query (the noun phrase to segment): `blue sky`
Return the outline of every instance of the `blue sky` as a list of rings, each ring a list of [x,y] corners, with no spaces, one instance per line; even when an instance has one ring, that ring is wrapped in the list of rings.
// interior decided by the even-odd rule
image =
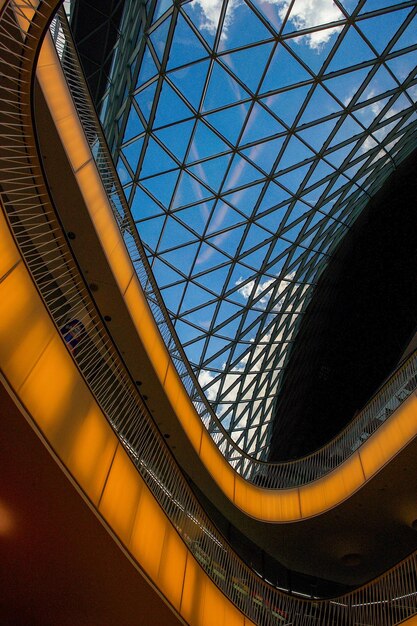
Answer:
[[[387,176],[406,151],[406,140],[415,123],[416,72],[416,3],[401,9],[398,2],[368,0],[360,10],[357,0],[296,0],[290,13],[288,0],[263,1],[259,0],[192,0],[178,8],[163,0],[149,24],[147,41],[132,90],[118,170],[158,282],[180,338],[210,400],[238,442],[250,451],[266,445],[273,403],[300,317],[327,259],[375,188],[376,173]],[[177,21],[169,51],[166,46],[173,18]]]

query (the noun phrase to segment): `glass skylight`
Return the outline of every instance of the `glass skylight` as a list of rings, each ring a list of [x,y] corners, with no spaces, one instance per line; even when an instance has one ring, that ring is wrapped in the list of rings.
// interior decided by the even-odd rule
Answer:
[[[267,454],[274,403],[297,330],[315,284],[335,249],[369,199],[416,143],[417,51],[417,3],[382,0],[195,0],[183,3],[160,0],[148,4],[143,23],[144,35],[129,59],[130,88],[111,131],[116,138],[118,171],[155,275],[179,337],[211,405],[239,447],[263,459]]]

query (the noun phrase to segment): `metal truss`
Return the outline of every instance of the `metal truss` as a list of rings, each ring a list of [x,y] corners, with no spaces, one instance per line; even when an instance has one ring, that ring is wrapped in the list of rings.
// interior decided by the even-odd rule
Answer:
[[[256,457],[266,459],[275,400],[297,331],[315,285],[342,238],[384,180],[416,146],[417,52],[417,3],[382,0],[241,0],[177,2],[158,0],[145,6],[140,39],[134,37],[122,64],[114,64],[114,82],[127,75],[129,84],[119,107],[105,123],[114,144],[118,169],[138,230],[177,333],[201,385],[226,430],[241,449]]]

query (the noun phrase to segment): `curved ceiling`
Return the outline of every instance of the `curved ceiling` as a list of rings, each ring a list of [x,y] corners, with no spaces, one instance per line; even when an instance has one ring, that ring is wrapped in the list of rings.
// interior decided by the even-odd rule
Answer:
[[[115,142],[118,168],[138,230],[176,330],[200,382],[217,415],[238,445],[248,453],[264,458],[268,453],[275,402],[299,324],[317,281],[336,248],[375,191],[415,146],[416,58],[416,0],[401,3],[384,0],[228,0],[196,0],[179,4],[160,0],[147,3],[127,56],[125,41],[115,54],[106,129]],[[132,3],[126,2],[124,20],[129,18]]]

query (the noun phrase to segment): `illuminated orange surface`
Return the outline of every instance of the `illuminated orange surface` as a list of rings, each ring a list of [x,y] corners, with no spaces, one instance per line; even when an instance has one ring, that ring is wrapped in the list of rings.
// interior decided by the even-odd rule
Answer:
[[[257,519],[270,522],[291,522],[318,515],[337,505],[349,497],[362,486],[405,446],[417,434],[417,401],[414,395],[401,406],[377,432],[335,470],[324,477],[309,484],[292,489],[273,491],[254,486],[237,475],[221,454],[202,424],[177,373],[171,363],[168,353],[149,309],[113,216],[111,208],[91,155],[86,159],[86,143],[83,132],[69,94],[51,41],[47,40],[43,46],[39,62],[38,77],[43,91],[104,251],[139,337],[145,348],[160,382],[177,417],[195,450],[211,475],[230,500],[245,513]]]
[[[0,237],[3,253],[0,280],[0,363],[2,373],[55,453],[112,531],[130,553],[145,574],[183,617],[189,612],[187,601],[188,593],[200,608],[188,623],[196,626],[214,624],[251,624],[203,572],[155,500],[128,457],[91,394],[43,305],[23,262],[16,265],[18,253],[2,213],[0,213]],[[13,530],[13,519],[10,511],[0,501],[0,533],[5,535]]]

